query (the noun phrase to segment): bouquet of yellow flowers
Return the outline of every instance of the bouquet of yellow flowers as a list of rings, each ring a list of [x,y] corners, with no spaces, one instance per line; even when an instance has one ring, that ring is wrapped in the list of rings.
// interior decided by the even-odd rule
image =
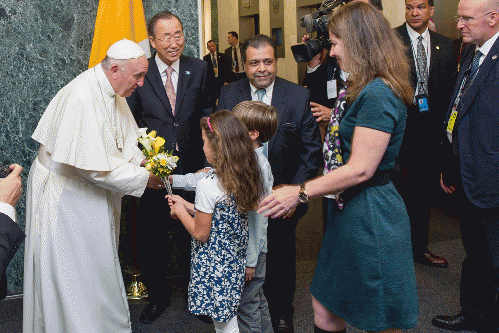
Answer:
[[[164,146],[165,141],[164,138],[157,136],[157,131],[152,131],[147,134],[147,127],[139,129],[140,136],[137,141],[143,146],[142,151],[148,161],[145,166],[147,171],[151,171],[154,175],[163,179],[164,183],[169,195],[172,195],[172,191],[168,177],[176,167],[179,158],[173,155],[171,151],[165,151]]]

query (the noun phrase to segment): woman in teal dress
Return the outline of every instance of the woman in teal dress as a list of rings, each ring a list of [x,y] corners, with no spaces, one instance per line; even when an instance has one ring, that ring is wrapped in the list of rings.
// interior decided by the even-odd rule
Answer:
[[[345,332],[346,322],[361,329],[372,332],[398,332],[416,326],[418,318],[418,303],[411,245],[409,219],[402,199],[391,182],[389,176],[401,145],[407,116],[405,104],[412,103],[413,93],[409,80],[409,66],[402,44],[384,17],[373,7],[360,1],[341,7],[331,19],[329,25],[332,44],[330,54],[336,58],[342,70],[349,73],[347,84],[347,100],[350,106],[344,115],[339,128],[344,165],[321,177],[298,186],[282,187],[263,200],[259,212],[265,211],[267,216],[278,217],[312,197],[343,191],[344,205],[342,209],[337,206],[329,207],[329,217],[311,289],[314,312],[315,332]]]

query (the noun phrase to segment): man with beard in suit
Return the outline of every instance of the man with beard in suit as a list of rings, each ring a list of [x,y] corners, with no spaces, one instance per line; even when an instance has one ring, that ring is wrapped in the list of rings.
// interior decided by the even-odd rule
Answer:
[[[278,130],[265,149],[274,177],[274,186],[287,183],[300,184],[316,176],[322,161],[321,146],[318,127],[310,109],[310,94],[307,89],[278,77],[274,41],[265,35],[256,35],[246,40],[242,48],[243,59],[245,66],[246,78],[222,87],[217,109],[231,109],[242,101],[257,100],[275,107],[279,115]],[[293,332],[293,302],[296,278],[295,263],[295,232],[298,221],[306,212],[308,205],[300,205],[295,214],[286,219],[269,219],[267,235],[268,239],[267,268],[264,287],[274,328],[278,332]]]
[[[399,161],[400,169],[395,173],[394,182],[405,202],[410,219],[414,261],[426,266],[444,268],[449,266],[446,260],[428,251],[428,239],[430,216],[431,193],[436,193],[440,171],[440,166],[442,133],[441,128],[447,108],[449,104],[457,70],[457,65],[453,50],[452,40],[428,29],[429,20],[433,15],[435,9],[433,0],[406,0],[406,23],[396,28],[396,30],[407,47],[407,53],[411,66],[411,74],[413,86],[415,93],[413,105],[408,106],[408,115],[406,128],[402,145],[399,154]]]
[[[204,167],[204,159],[200,127],[200,119],[211,112],[209,88],[207,90],[208,65],[205,61],[182,55],[185,44],[185,39],[182,24],[179,17],[165,10],[155,15],[148,23],[148,34],[150,43],[157,51],[148,61],[150,65],[143,84],[127,100],[131,110],[139,126],[158,131],[157,135],[165,138],[165,150],[171,150],[180,158],[174,173],[182,174],[194,172]],[[137,224],[137,242],[138,264],[144,284],[148,288],[149,302],[141,314],[140,322],[146,324],[158,318],[170,304],[171,292],[171,284],[166,280],[168,262],[172,252],[176,248],[180,250],[184,265],[183,274],[186,281],[189,277],[190,237],[181,224],[172,221],[164,198],[167,193],[163,190],[146,190],[140,201],[139,220]]]

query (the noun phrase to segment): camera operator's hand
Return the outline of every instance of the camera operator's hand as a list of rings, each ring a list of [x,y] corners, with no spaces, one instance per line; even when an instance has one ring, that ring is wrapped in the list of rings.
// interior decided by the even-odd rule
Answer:
[[[330,121],[332,109],[330,109],[320,104],[314,102],[310,102],[311,108],[313,115],[316,119],[317,122],[328,122]]]
[[[11,172],[6,178],[0,179],[0,202],[6,203],[14,207],[18,202],[21,196],[22,192],[22,181],[20,175],[22,168],[19,164],[14,164],[10,166]]]

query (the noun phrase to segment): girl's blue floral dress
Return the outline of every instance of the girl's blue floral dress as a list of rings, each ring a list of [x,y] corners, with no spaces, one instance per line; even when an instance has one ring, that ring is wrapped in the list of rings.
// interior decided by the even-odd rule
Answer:
[[[193,238],[191,242],[191,273],[188,291],[188,306],[191,313],[198,315],[207,315],[218,322],[227,322],[236,315],[244,285],[248,231],[247,215],[239,212],[232,196],[227,196],[220,187],[215,173],[211,173],[199,182],[196,189],[196,210],[212,214],[212,224],[209,239],[204,244]]]

